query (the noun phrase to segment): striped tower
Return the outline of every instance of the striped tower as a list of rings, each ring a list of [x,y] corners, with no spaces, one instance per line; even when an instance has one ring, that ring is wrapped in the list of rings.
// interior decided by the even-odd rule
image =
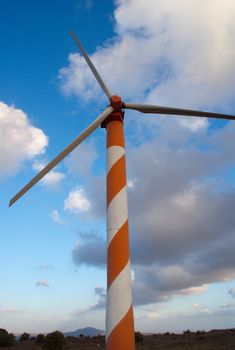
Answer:
[[[118,96],[111,97],[111,106],[113,106],[115,111],[105,120],[105,125],[107,132],[107,296],[106,319],[106,350],[131,350],[135,349],[133,312],[131,286],[130,255],[129,250],[128,220],[126,182],[126,175],[125,152],[124,135],[123,118],[124,114],[121,110],[122,102]]]

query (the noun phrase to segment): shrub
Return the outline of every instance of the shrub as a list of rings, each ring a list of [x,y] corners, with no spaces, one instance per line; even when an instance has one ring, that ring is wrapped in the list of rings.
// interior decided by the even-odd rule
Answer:
[[[35,344],[43,344],[45,337],[43,334],[38,334],[35,341]]]
[[[20,336],[19,342],[20,341],[28,341],[30,337],[30,334],[25,332]]]
[[[12,346],[13,345],[15,340],[15,336],[11,333],[10,334],[4,329],[0,329],[0,347],[8,346]]]
[[[195,332],[197,333],[195,334],[200,335],[205,334],[205,332],[206,331],[202,330],[203,331],[199,330]]]
[[[143,335],[139,332],[135,332],[135,342],[138,343],[143,343],[144,339]]]
[[[43,349],[48,350],[63,350],[64,344],[65,344],[65,340],[64,336],[61,332],[57,331],[53,331],[55,332],[50,333],[46,336],[42,345]]]

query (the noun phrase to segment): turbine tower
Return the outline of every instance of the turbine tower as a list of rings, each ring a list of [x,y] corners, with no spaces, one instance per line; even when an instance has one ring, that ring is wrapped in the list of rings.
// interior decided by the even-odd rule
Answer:
[[[129,245],[126,179],[125,146],[124,135],[124,110],[129,109],[144,113],[185,116],[193,116],[207,118],[213,118],[231,120],[235,120],[235,116],[202,111],[134,103],[125,103],[120,96],[114,95],[104,82],[85,51],[75,34],[72,31],[72,36],[101,88],[108,98],[109,102],[109,106],[76,138],[56,157],[16,194],[10,201],[9,206],[13,204],[60,162],[93,132],[101,125],[106,130],[107,140],[106,144],[107,162],[107,177],[106,179],[107,191],[107,281],[106,324],[106,350],[134,350],[135,346],[133,312],[131,286],[130,254]]]

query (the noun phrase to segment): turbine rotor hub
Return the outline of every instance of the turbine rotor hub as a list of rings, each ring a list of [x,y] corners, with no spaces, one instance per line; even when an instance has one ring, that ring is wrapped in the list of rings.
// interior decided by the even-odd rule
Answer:
[[[101,124],[101,128],[106,128],[109,122],[114,121],[121,121],[123,124],[124,122],[124,111],[122,110],[123,104],[122,98],[120,96],[116,95],[112,95],[110,99],[110,105],[114,110]]]
[[[111,95],[110,102],[110,107],[111,105],[114,109],[114,111],[120,111],[122,109],[123,103],[122,99],[121,97],[117,95],[113,95],[112,97]]]

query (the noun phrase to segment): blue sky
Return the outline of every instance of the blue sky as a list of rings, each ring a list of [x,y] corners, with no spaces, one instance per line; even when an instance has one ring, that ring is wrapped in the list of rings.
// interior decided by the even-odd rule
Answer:
[[[9,1],[1,5],[0,26],[1,53],[0,58],[0,184],[1,188],[0,303],[0,327],[13,332],[46,332],[57,329],[65,331],[87,326],[104,328],[104,309],[106,278],[105,267],[105,130],[99,129],[43,181],[9,209],[8,201],[28,180],[85,128],[107,105],[105,97],[80,56],[69,32],[75,30],[107,84],[127,101],[152,103],[178,107],[197,108],[235,114],[234,21],[234,3],[229,0],[225,2],[205,0],[200,6],[197,1],[149,0],[149,7],[144,0],[94,1],[96,0],[51,2]],[[148,332],[175,331],[234,327],[235,305],[235,262],[234,258],[235,228],[234,153],[235,127],[233,123],[194,118],[178,118],[159,116],[145,116],[132,112],[126,112],[125,121],[131,248],[136,329]]]

